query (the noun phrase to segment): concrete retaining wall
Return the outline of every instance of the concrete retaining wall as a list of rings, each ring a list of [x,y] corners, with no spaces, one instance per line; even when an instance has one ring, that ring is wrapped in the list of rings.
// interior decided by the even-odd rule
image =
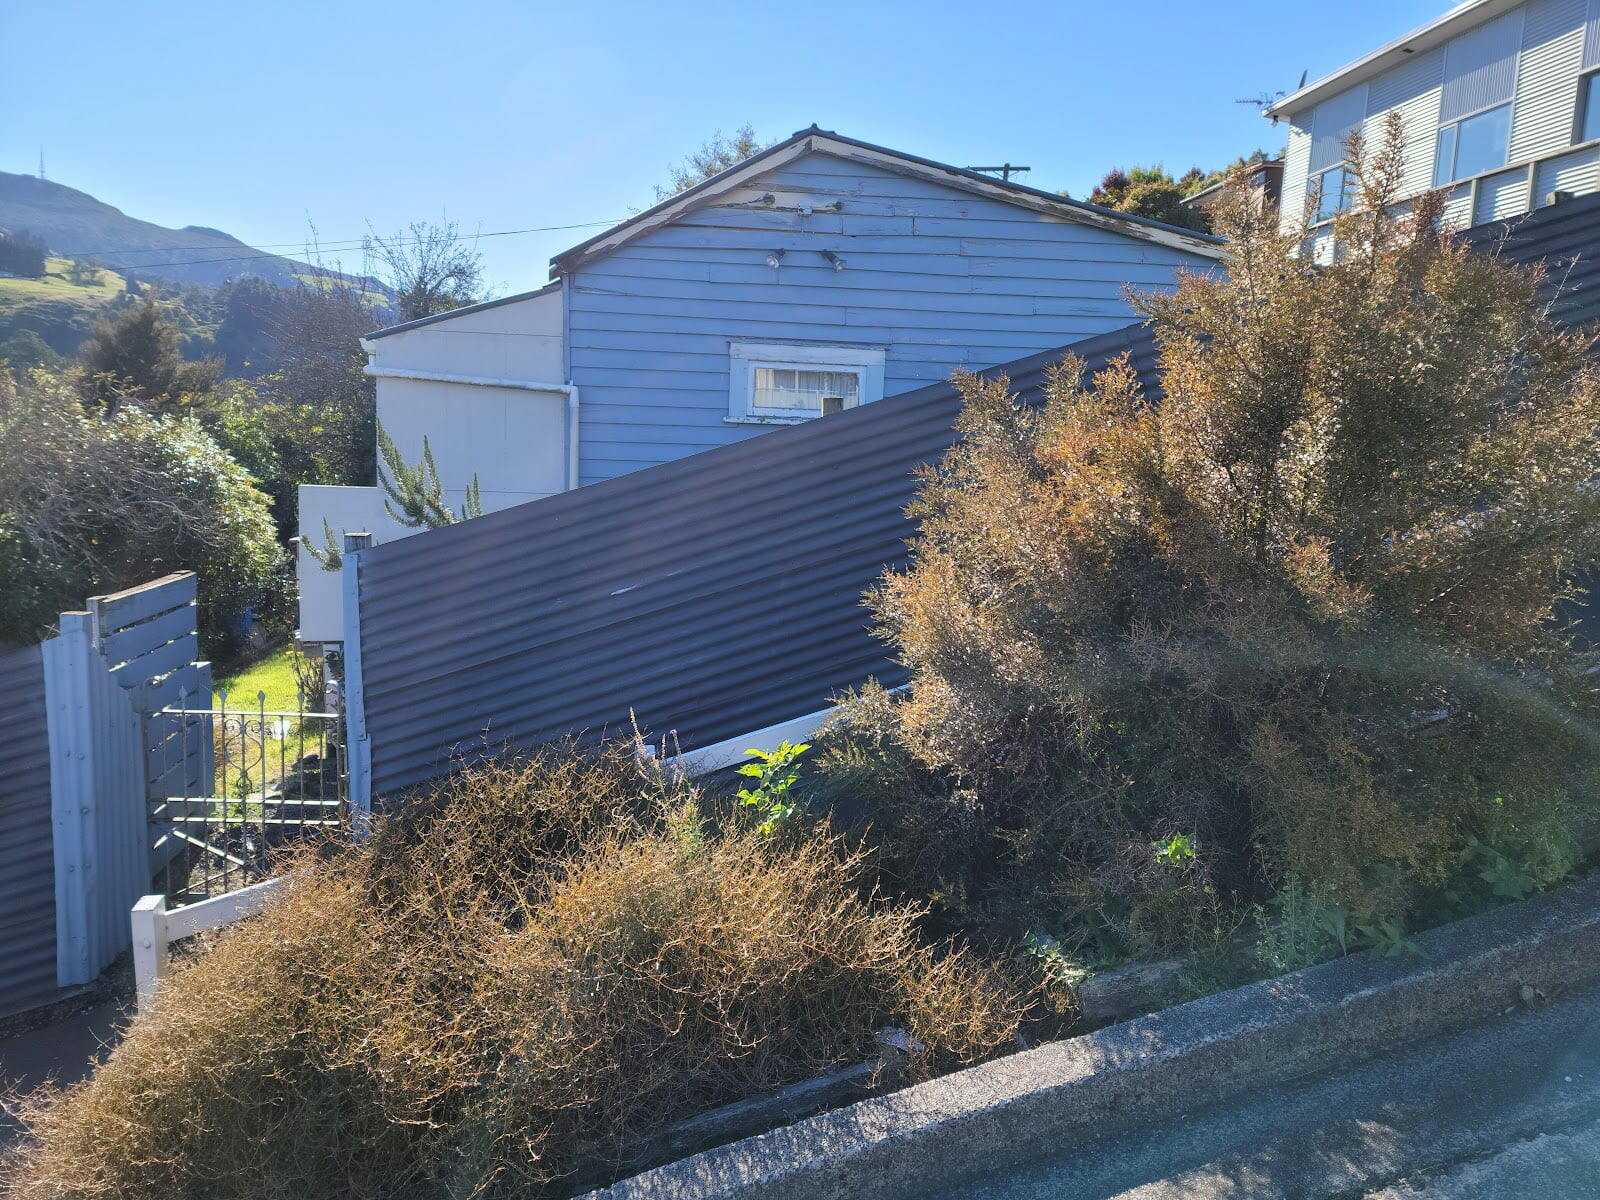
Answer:
[[[731,1197],[747,1200],[813,1200],[866,1196],[881,1200],[913,1196],[1049,1154],[1117,1125],[1206,1104],[1252,1087],[1331,1067],[1488,1018],[1518,1003],[1524,986],[1549,995],[1600,977],[1600,878],[1435,930],[1416,939],[1424,954],[1384,960],[1366,953],[1220,994],[849,1106],[636,1176],[590,1196],[595,1200],[678,1200]]]

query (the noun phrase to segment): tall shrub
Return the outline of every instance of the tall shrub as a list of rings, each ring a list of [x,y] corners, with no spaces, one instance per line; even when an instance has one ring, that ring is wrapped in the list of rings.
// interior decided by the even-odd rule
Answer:
[[[1326,267],[1299,253],[1305,230],[1281,231],[1240,193],[1217,210],[1231,249],[1226,273],[1185,275],[1172,293],[1136,297],[1159,342],[1163,400],[1151,404],[1125,361],[1089,379],[1070,361],[1051,378],[1039,408],[1016,404],[1004,380],[962,379],[961,442],[929,476],[913,511],[919,523],[912,567],[885,580],[872,607],[914,677],[896,717],[898,739],[926,767],[948,774],[984,812],[990,851],[1032,903],[1065,905],[1119,891],[1147,899],[1152,840],[1190,834],[1204,878],[1245,890],[1295,875],[1323,899],[1362,912],[1398,912],[1448,875],[1473,839],[1526,837],[1590,806],[1596,759],[1591,690],[1552,615],[1571,591],[1569,571],[1600,551],[1600,390],[1587,336],[1554,328],[1540,307],[1541,272],[1471,251],[1440,226],[1441,197],[1422,196],[1400,213],[1398,129],[1377,153],[1349,146],[1356,201],[1335,223],[1340,255]]]

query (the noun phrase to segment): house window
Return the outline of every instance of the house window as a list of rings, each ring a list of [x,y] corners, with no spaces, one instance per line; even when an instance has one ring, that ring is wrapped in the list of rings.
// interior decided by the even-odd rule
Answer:
[[[1307,177],[1307,196],[1317,196],[1317,205],[1314,220],[1318,222],[1330,219],[1348,205],[1348,181],[1345,169],[1341,164]]]
[[[734,343],[731,347],[730,400],[728,420],[737,423],[790,423],[832,414],[882,397],[884,350],[849,347],[760,343]]]
[[[1583,142],[1600,139],[1600,73],[1592,73],[1583,77],[1580,83],[1580,98],[1575,142]]]
[[[1437,138],[1434,183],[1436,187],[1494,170],[1505,165],[1508,151],[1511,105],[1506,103],[1441,127]]]

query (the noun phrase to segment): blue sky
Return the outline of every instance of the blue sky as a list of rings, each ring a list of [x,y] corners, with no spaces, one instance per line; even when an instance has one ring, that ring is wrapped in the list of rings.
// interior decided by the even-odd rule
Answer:
[[[1284,134],[1235,99],[1293,87],[1303,69],[1316,77],[1445,11],[1446,0],[1347,0],[1332,6],[1229,0],[831,2],[547,2],[370,3],[5,0],[0,5],[0,42],[9,46],[0,80],[0,170],[33,171],[43,143],[49,176],[161,225],[213,225],[257,245],[300,241],[310,219],[329,242],[446,214],[468,230],[492,231],[618,219],[647,205],[669,167],[715,131],[748,122],[768,141],[815,122],[823,127],[957,165],[1011,161],[1033,167],[1025,182],[1084,196],[1107,167],[1159,161],[1173,169],[1217,165],[1258,146],[1279,151]],[[596,231],[581,228],[482,241],[492,291],[520,291],[545,281],[549,256]]]

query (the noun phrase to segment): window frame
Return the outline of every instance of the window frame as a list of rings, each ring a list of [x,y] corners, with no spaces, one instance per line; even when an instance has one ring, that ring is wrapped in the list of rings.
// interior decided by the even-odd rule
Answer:
[[[1311,221],[1311,225],[1319,225],[1332,220],[1349,206],[1349,177],[1345,163],[1341,161],[1314,172],[1308,172],[1306,179],[1306,197],[1317,194],[1320,185],[1321,191],[1318,197],[1318,208]],[[1325,210],[1329,197],[1325,180],[1337,171],[1340,179],[1337,191],[1337,202],[1331,210]]]
[[[884,349],[834,345],[730,342],[730,381],[728,414],[723,420],[733,424],[794,424],[816,419],[824,414],[812,410],[761,408],[755,406],[755,371],[760,368],[784,370],[823,371],[854,374],[858,380],[856,408],[882,398],[885,353]]]
[[[1585,129],[1585,119],[1591,100],[1600,95],[1595,89],[1600,86],[1600,68],[1593,68],[1579,74],[1576,103],[1573,118],[1571,146],[1575,147],[1600,140],[1600,114],[1597,114],[1597,129],[1591,132]]]
[[[1510,150],[1515,112],[1515,99],[1500,102],[1460,116],[1436,127],[1434,152],[1433,187],[1437,189],[1448,187],[1459,182],[1502,171],[1513,165],[1510,159]],[[1501,110],[1506,112],[1505,135],[1499,163],[1464,174],[1457,173],[1462,140],[1461,126]],[[1448,174],[1441,178],[1440,143],[1446,133],[1450,134],[1450,149]]]

